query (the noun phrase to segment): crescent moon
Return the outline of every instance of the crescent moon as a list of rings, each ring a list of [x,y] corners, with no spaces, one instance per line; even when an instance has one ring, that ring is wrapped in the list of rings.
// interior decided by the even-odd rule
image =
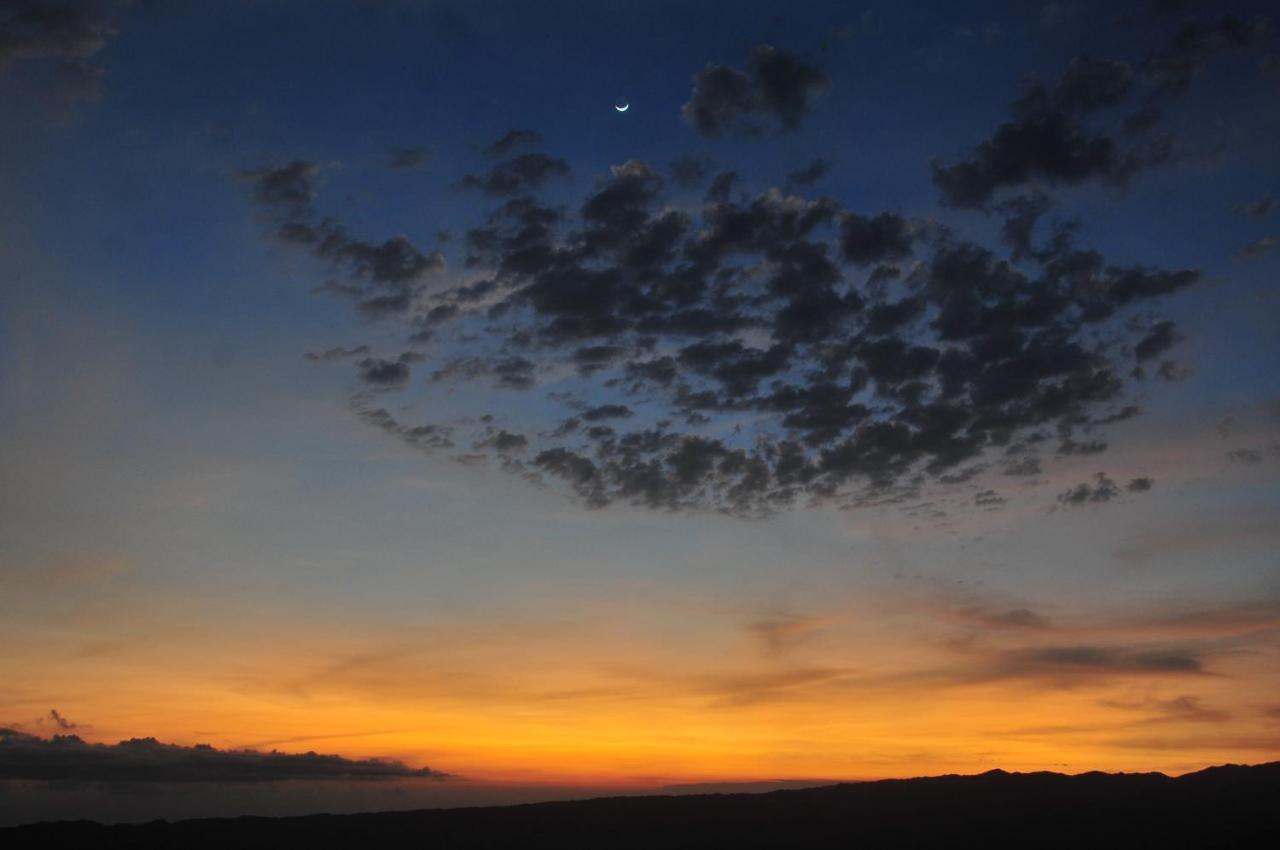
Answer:
[[[619,106],[615,105],[616,111],[620,112],[626,112],[629,108],[629,103]]]

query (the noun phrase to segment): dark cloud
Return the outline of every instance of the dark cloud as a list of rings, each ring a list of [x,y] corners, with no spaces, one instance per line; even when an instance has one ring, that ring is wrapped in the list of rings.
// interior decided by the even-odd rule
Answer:
[[[738,135],[753,136],[776,131],[794,131],[829,87],[829,79],[821,69],[786,51],[767,45],[759,45],[751,50],[746,71],[711,63],[694,75],[691,98],[682,108],[683,119],[698,133],[705,136]]]
[[[683,156],[671,161],[669,168],[672,181],[677,185],[688,188],[700,185],[711,171],[713,164],[709,159],[690,156]]]
[[[1003,475],[1024,477],[1042,474],[1042,468],[1040,458],[1029,455],[1012,459],[1006,463],[1002,471]]]
[[[964,160],[948,165],[940,161],[933,163],[933,178],[947,204],[959,207],[984,207],[998,191],[1027,185],[1070,186],[1093,180],[1122,187],[1137,172],[1163,162],[1171,156],[1171,138],[1160,128],[1159,111],[1136,112],[1123,121],[1103,121],[1104,127],[1095,129],[1093,115],[1108,113],[1131,99],[1138,76],[1128,63],[1076,57],[1057,81],[1030,80],[1012,106],[1012,119],[998,126],[989,138],[978,144]],[[1005,236],[1018,238],[1017,222],[1026,222],[1030,209],[1022,209]]]
[[[1194,370],[1188,366],[1181,365],[1172,360],[1164,360],[1159,366],[1156,373],[1158,378],[1166,381],[1177,382],[1186,380],[1194,374]]]
[[[1234,208],[1235,214],[1258,218],[1268,216],[1276,206],[1276,202],[1272,197],[1268,195],[1250,202],[1243,203]]]
[[[910,255],[913,249],[913,229],[911,223],[897,214],[884,212],[871,218],[854,213],[845,214],[841,222],[841,255],[847,261],[864,265],[902,259]]]
[[[374,408],[369,406],[369,399],[363,395],[358,395],[352,401],[351,407],[360,420],[371,426],[387,432],[419,450],[427,451],[449,449],[453,448],[452,433],[453,429],[447,426],[431,424],[413,426],[405,425],[397,421],[391,413],[384,408]]]
[[[1255,449],[1243,448],[1238,448],[1226,452],[1227,459],[1235,463],[1248,466],[1260,464],[1263,460],[1263,454]]]
[[[237,172],[237,177],[250,183],[253,197],[276,222],[275,237],[285,244],[301,248],[343,274],[343,279],[330,281],[318,289],[353,300],[361,313],[376,318],[401,315],[411,312],[421,292],[424,277],[445,269],[444,256],[437,250],[425,255],[404,235],[391,237],[381,242],[371,242],[352,236],[342,224],[331,218],[316,219],[314,205],[321,166],[313,161],[295,160],[285,165]]]
[[[541,140],[540,134],[531,129],[514,128],[509,130],[485,149],[485,153],[490,157],[499,158],[505,156],[518,147],[538,144]]]
[[[723,203],[729,201],[733,186],[738,176],[736,171],[725,171],[716,175],[706,193],[706,200]]]
[[[504,429],[496,429],[490,434],[473,445],[476,450],[491,448],[501,455],[508,455],[521,453],[527,449],[529,442],[526,436],[508,431]]]
[[[632,416],[633,412],[628,406],[617,404],[605,404],[586,409],[580,415],[581,419],[592,422],[606,419],[623,418]]]
[[[361,345],[350,348],[334,347],[321,352],[309,352],[304,355],[305,359],[314,362],[327,362],[340,361],[367,354],[371,351],[368,345]]]
[[[390,361],[378,358],[365,358],[358,363],[361,380],[369,384],[384,387],[396,387],[403,386],[408,380],[410,376],[410,366],[403,360]]]
[[[1096,473],[1093,483],[1081,483],[1059,495],[1057,501],[1065,506],[1075,507],[1090,504],[1104,503],[1119,496],[1121,492],[1119,486],[1104,473]]]
[[[457,359],[449,362],[431,374],[431,379],[436,382],[456,379],[471,380],[482,377],[492,377],[498,386],[513,389],[529,389],[533,384],[533,377],[535,365],[531,360],[517,356],[508,356],[488,359],[478,357]]]
[[[567,177],[571,171],[567,161],[538,152],[517,155],[496,165],[484,175],[467,175],[458,184],[465,188],[476,189],[486,194],[495,196],[512,195],[537,189],[554,177]]]
[[[315,169],[294,165],[253,174],[255,197],[287,225],[286,242],[303,246],[345,273],[337,285],[366,313],[371,296],[402,297],[386,314],[398,316],[411,337],[441,345],[430,371],[431,382],[485,382],[502,389],[529,390],[542,375],[558,386],[552,401],[568,408],[521,424],[530,458],[518,472],[556,482],[593,507],[621,501],[663,510],[701,509],[760,516],[797,503],[833,502],[849,506],[905,499],[933,482],[958,483],[966,469],[987,468],[1001,455],[1006,474],[1031,476],[1041,469],[1033,446],[1056,438],[1059,454],[1086,455],[1107,449],[1102,427],[1139,415],[1130,398],[1134,353],[1157,359],[1174,332],[1171,324],[1139,325],[1155,302],[1199,282],[1199,271],[1112,264],[1099,252],[1079,245],[1076,223],[1037,227],[1039,201],[1006,208],[1006,254],[965,239],[950,229],[890,212],[852,212],[828,197],[810,198],[776,188],[733,196],[731,172],[717,178],[702,208],[688,212],[671,206],[663,174],[634,159],[615,166],[574,204],[551,208],[526,193],[498,201],[461,240],[472,281],[445,290],[424,291],[420,255],[406,243],[360,244],[333,221],[314,222]],[[1117,97],[1114,88],[1078,69],[1081,80],[1045,88],[1039,98],[1080,111]],[[451,429],[415,430],[380,409],[360,406],[366,421],[421,448],[452,444]],[[1122,489],[1105,476],[1061,496],[1064,505],[1106,502]],[[366,357],[366,377],[385,387],[408,380],[407,368]],[[465,444],[500,454],[489,430],[469,433]],[[991,491],[974,500],[993,508],[1002,497]]]
[[[1143,69],[1147,75],[1166,90],[1178,93],[1184,92],[1214,54],[1229,51],[1245,50],[1258,46],[1263,40],[1268,29],[1263,19],[1248,21],[1229,12],[1215,18],[1207,19],[1192,17],[1183,21],[1168,48],[1152,56],[1145,64]]]
[[[1244,247],[1237,253],[1237,257],[1244,259],[1253,258],[1263,256],[1270,252],[1277,244],[1277,237],[1273,236],[1264,236]]]
[[[1150,490],[1154,485],[1154,480],[1148,477],[1138,477],[1130,480],[1126,486],[1126,489],[1131,492],[1145,492]]]
[[[8,0],[0,9],[0,75],[20,63],[29,63],[36,67],[36,76],[32,81],[38,95],[58,105],[66,106],[99,94],[103,71],[92,62],[96,55],[116,33],[114,18],[117,5],[103,0]]]
[[[1139,362],[1150,360],[1164,353],[1174,346],[1181,338],[1177,332],[1175,322],[1168,320],[1164,320],[1154,323],[1148,332],[1134,347],[1134,355]]]
[[[984,625],[1006,628],[1011,627],[1021,629],[1047,629],[1050,624],[1046,618],[1034,611],[1024,608],[1018,608],[995,612],[980,610],[968,610],[963,612],[966,617]]]
[[[317,194],[317,181],[321,171],[320,164],[312,161],[294,160],[284,165],[254,170],[242,170],[237,173],[240,178],[251,182],[254,199],[259,203],[276,211],[306,214]]]
[[[987,489],[979,492],[974,496],[974,504],[981,507],[995,507],[1005,504],[1006,499],[994,490]]]
[[[74,723],[64,716],[56,709],[51,709],[48,714],[48,719],[52,721],[59,729],[66,730],[71,730],[77,728],[78,724]]]
[[[1006,217],[1001,232],[1002,237],[1012,250],[1012,259],[1016,262],[1034,254],[1033,241],[1034,232],[1038,223],[1052,206],[1052,201],[1043,191],[1011,198],[996,206],[996,211]]]
[[[390,169],[401,170],[406,170],[418,168],[426,164],[430,157],[430,153],[427,148],[420,146],[413,147],[399,147],[393,148],[389,151],[387,165]]]
[[[311,752],[298,754],[249,750],[219,750],[207,745],[184,746],[162,743],[153,738],[134,738],[114,744],[92,744],[74,735],[55,735],[47,740],[11,729],[0,729],[0,779],[60,782],[217,782],[236,783],[338,779],[347,780],[447,779],[449,775],[426,768],[411,768],[398,761],[374,759],[353,759]]]
[[[788,173],[786,182],[789,188],[810,186],[830,172],[831,164],[823,158],[816,158],[805,167]]]
[[[1203,663],[1194,653],[1177,649],[1136,649],[1127,647],[1087,646],[1052,646],[1010,651],[1003,655],[1001,666],[1004,675],[1021,676],[1091,676],[1109,674],[1144,675],[1195,675],[1204,673]]]
[[[55,57],[68,59],[87,58],[101,49],[114,32],[106,15],[108,4],[89,0],[70,2],[55,0],[10,0],[0,15],[0,67],[20,59]]]

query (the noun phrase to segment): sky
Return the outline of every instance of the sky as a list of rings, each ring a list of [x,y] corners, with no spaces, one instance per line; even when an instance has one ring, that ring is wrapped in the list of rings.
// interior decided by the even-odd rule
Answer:
[[[16,1],[0,7],[0,777],[0,822],[411,808],[703,788],[1010,770],[1182,771],[1280,759],[1280,379],[1280,156],[1280,43],[1266,3],[546,3],[251,0],[210,3]]]

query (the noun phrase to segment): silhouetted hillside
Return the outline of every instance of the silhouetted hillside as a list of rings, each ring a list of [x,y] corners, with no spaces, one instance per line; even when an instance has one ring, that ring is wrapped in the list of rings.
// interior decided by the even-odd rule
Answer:
[[[289,847],[572,848],[843,847],[876,848],[964,846],[991,847],[1054,847],[1235,848],[1280,846],[1280,761],[1261,766],[1220,766],[1173,779],[1162,774],[1012,774],[997,770],[979,775],[891,780],[768,793],[611,798],[502,807],[283,818],[233,818],[107,826],[86,822],[37,824],[0,831],[0,847],[274,848]]]

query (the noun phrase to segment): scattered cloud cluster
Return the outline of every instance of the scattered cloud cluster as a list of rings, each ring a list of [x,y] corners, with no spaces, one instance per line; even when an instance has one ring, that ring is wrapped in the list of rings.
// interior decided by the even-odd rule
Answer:
[[[781,185],[759,188],[701,156],[679,156],[662,171],[642,159],[622,162],[579,194],[568,188],[569,162],[531,147],[543,141],[534,130],[514,128],[481,150],[489,163],[455,184],[493,200],[478,222],[458,229],[461,277],[445,283],[441,252],[424,253],[403,236],[368,243],[314,210],[323,165],[302,160],[240,174],[277,224],[276,236],[326,262],[340,275],[320,288],[351,297],[361,314],[401,322],[413,352],[388,355],[333,349],[311,359],[351,359],[365,385],[381,389],[471,384],[543,395],[565,409],[558,419],[490,408],[458,421],[407,424],[365,395],[355,404],[364,419],[422,449],[470,448],[467,463],[489,454],[530,481],[562,486],[590,507],[620,502],[667,510],[710,510],[761,516],[797,503],[876,504],[914,498],[933,483],[959,485],[990,468],[1035,483],[1049,457],[1103,453],[1106,427],[1140,416],[1133,389],[1144,380],[1183,381],[1193,370],[1167,357],[1185,337],[1173,321],[1152,313],[1162,300],[1201,282],[1200,270],[1114,261],[1081,242],[1082,221],[1052,217],[1052,188],[1094,181],[1116,185],[1169,159],[1173,143],[1162,114],[1214,53],[1255,45],[1258,25],[1229,17],[1184,20],[1169,43],[1141,63],[1076,57],[1056,79],[1029,79],[1012,105],[1012,117],[957,163],[933,162],[932,176],[947,206],[981,208],[1000,221],[998,245],[973,241],[943,222],[886,210],[856,210],[811,190],[831,169],[823,157],[787,174]],[[758,135],[796,129],[829,85],[825,71],[786,51],[760,44],[743,70],[712,64],[697,72],[683,118],[702,135]],[[1120,485],[1101,473],[1056,498],[1064,507],[1098,504],[1152,489],[1148,477]],[[668,187],[695,188],[710,181],[701,206],[675,205]],[[997,510],[1009,499],[974,482],[972,505]],[[1244,215],[1264,215],[1271,204],[1267,198],[1241,206]],[[425,380],[415,383],[413,364],[430,360]],[[559,202],[541,198],[554,181]]]
[[[1058,502],[1069,507],[1077,507],[1108,502],[1122,495],[1121,487],[1104,473],[1095,473],[1092,482],[1081,483],[1059,495]],[[1154,481],[1147,477],[1132,478],[1123,489],[1133,493],[1148,492],[1154,485]]]
[[[417,341],[437,340],[430,382],[478,382],[525,391],[556,375],[558,399],[592,398],[558,423],[505,422],[524,442],[505,441],[504,464],[532,479],[558,479],[589,506],[621,501],[663,509],[712,509],[747,515],[767,513],[800,500],[845,502],[909,495],[991,452],[1007,455],[1010,474],[1035,474],[1042,449],[1077,455],[1106,449],[1096,430],[1138,414],[1124,399],[1135,373],[1125,359],[1154,359],[1180,339],[1171,321],[1143,327],[1125,319],[1135,310],[1198,283],[1199,271],[1111,263],[1099,252],[1078,245],[1075,224],[1059,222],[1038,240],[1033,210],[1009,208],[1005,231],[1008,254],[965,239],[943,225],[890,212],[859,213],[827,197],[805,197],[774,188],[734,200],[722,192],[693,213],[670,207],[662,174],[637,159],[618,165],[583,197],[574,213],[525,193],[504,197],[464,237],[465,267],[477,276],[464,285],[425,287],[424,277],[444,264],[438,254],[424,255],[401,236],[379,244],[357,240],[333,219],[312,222],[319,165],[302,161],[244,174],[258,203],[282,219],[277,234],[346,273],[327,287],[352,296],[360,312],[399,319]],[[383,388],[409,385],[416,354],[356,360],[363,381]],[[482,187],[523,171],[513,163],[548,155],[523,153],[499,163]],[[1111,489],[1090,485],[1063,503],[1107,501]],[[382,410],[377,423],[400,434],[416,432]],[[432,423],[432,446],[454,425]],[[976,501],[991,508],[1004,500],[991,492]],[[1056,99],[1106,98],[1104,94],[1055,94]],[[315,358],[340,359],[347,350],[335,349]]]
[[[427,277],[445,269],[445,259],[438,250],[425,254],[405,236],[398,235],[379,242],[370,242],[351,235],[342,224],[331,218],[318,218],[312,208],[324,166],[315,162],[296,160],[279,166],[238,172],[238,177],[249,184],[255,200],[272,218],[279,241],[302,248],[331,267],[340,276],[325,283],[320,290],[352,299],[363,314],[374,317],[403,315],[413,307]]]

